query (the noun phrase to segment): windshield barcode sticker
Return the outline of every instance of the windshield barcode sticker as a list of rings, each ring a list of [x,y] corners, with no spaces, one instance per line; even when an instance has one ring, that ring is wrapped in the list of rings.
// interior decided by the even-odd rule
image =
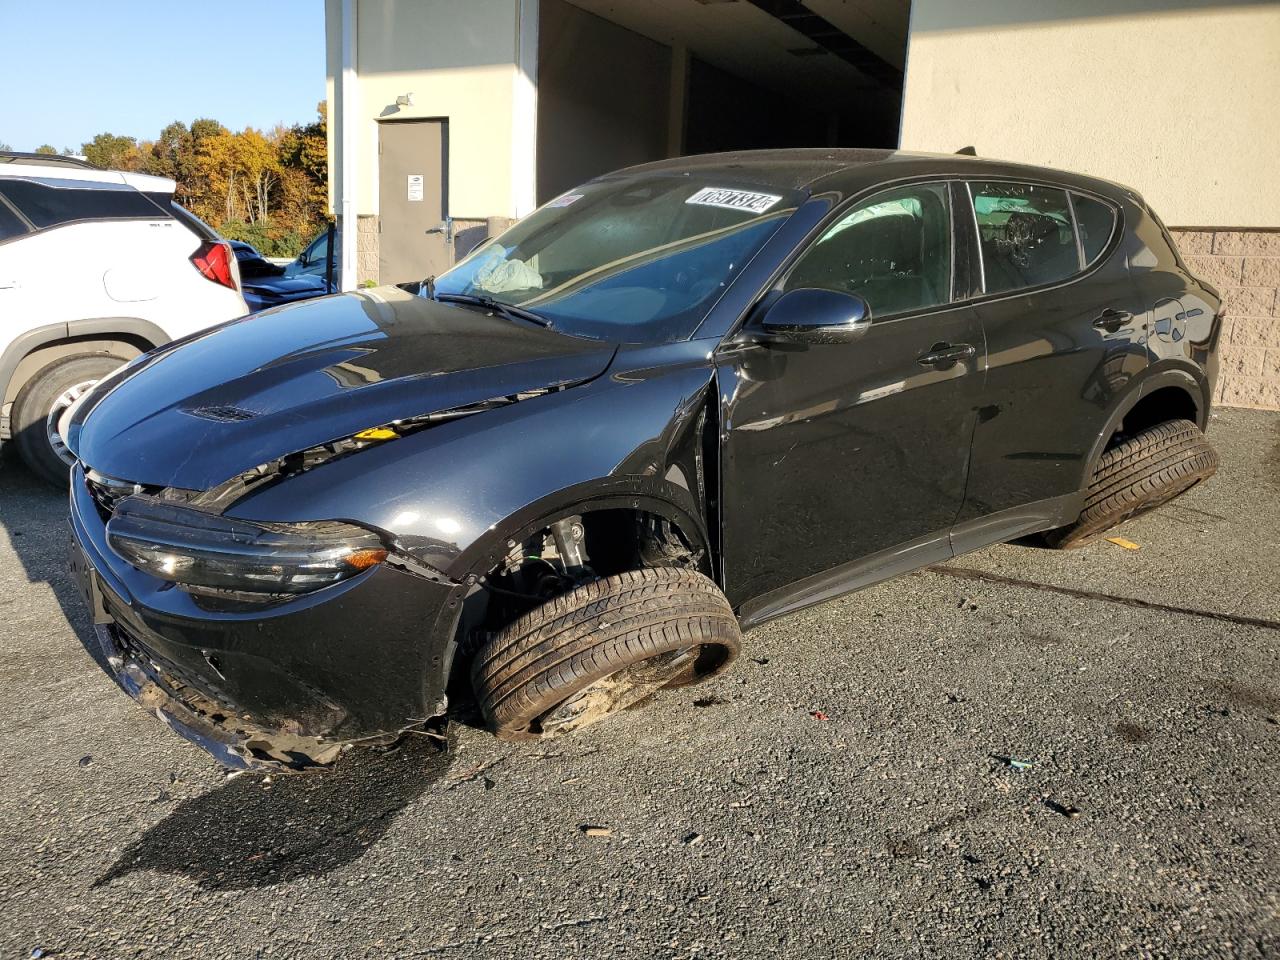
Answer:
[[[759,214],[763,213],[782,199],[780,196],[726,188],[705,187],[699,190],[686,200],[687,204],[710,206],[741,210]]]
[[[567,193],[547,203],[545,207],[552,208],[560,208],[569,206],[583,198],[583,194]]]

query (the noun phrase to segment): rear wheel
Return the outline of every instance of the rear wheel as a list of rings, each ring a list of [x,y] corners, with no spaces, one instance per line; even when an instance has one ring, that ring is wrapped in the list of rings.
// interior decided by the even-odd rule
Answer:
[[[127,361],[108,354],[83,354],[57,360],[37,371],[19,392],[14,403],[12,420],[17,448],[28,468],[39,477],[56,486],[66,487],[71,458],[58,432],[58,421],[69,406],[104,377]]]
[[[567,734],[650,698],[658,690],[696,683],[723,671],[740,651],[740,628],[727,600],[711,580],[691,569],[658,568],[631,571],[597,580],[554,598],[491,636],[476,654],[472,670],[473,687],[484,715],[499,737],[514,741]]]
[[[1194,423],[1186,420],[1175,420],[1162,423],[1135,434],[1103,453],[1095,470],[1087,495],[1084,509],[1075,524],[1053,531],[1046,535],[1051,545],[1061,548],[1081,547],[1119,524],[1171,500],[1215,473],[1218,463],[1217,454]]]

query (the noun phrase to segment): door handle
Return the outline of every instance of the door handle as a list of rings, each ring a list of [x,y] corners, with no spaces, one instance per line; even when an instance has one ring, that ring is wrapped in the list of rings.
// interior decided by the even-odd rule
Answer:
[[[1110,333],[1114,333],[1131,320],[1133,316],[1131,312],[1107,307],[1092,323],[1094,327]]]
[[[442,234],[446,244],[452,244],[454,235],[454,226],[453,217],[446,217],[436,227],[430,228],[424,231],[427,235],[438,234]]]
[[[976,350],[971,344],[951,344],[943,342],[934,344],[929,351],[919,357],[917,362],[922,365],[943,368],[951,366],[958,362],[971,359],[976,355]]]

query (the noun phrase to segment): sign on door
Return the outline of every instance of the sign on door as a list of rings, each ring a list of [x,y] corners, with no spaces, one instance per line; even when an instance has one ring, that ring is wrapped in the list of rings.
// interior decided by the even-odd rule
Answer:
[[[413,202],[421,202],[424,198],[424,176],[420,174],[411,174],[407,176],[407,200]]]

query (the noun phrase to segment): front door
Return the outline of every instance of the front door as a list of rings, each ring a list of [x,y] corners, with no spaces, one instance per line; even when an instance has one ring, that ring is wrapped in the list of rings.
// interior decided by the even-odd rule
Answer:
[[[446,122],[438,120],[382,122],[379,126],[379,281],[384,284],[419,280],[442,273],[452,265],[452,232],[447,222],[446,169]]]
[[[872,324],[858,340],[844,343],[770,344],[725,353],[719,367],[723,411],[722,471],[724,576],[730,601],[748,612],[803,594],[802,603],[823,598],[813,590],[833,575],[831,594],[840,592],[840,568],[857,569],[861,560],[882,571],[897,558],[909,566],[950,556],[948,533],[964,497],[971,434],[980,391],[984,346],[981,326],[970,308],[951,306],[954,274],[950,191],[945,183],[894,188],[857,204],[822,234],[783,279],[781,289],[822,288],[858,294],[870,305]]]

